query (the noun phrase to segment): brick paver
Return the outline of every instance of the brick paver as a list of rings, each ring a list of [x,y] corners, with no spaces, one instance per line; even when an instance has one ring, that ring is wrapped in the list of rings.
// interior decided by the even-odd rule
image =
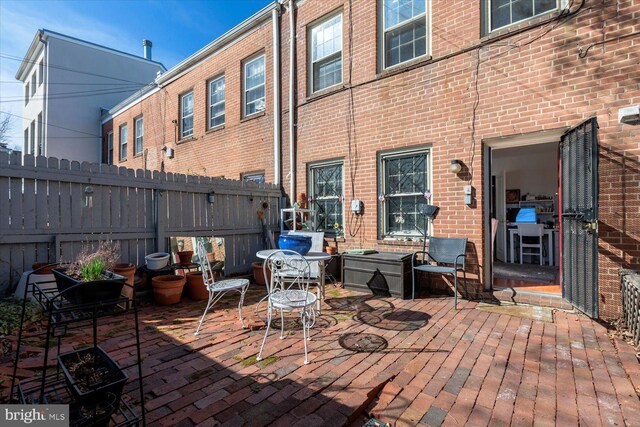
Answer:
[[[371,415],[398,426],[430,425],[638,425],[640,418],[639,384],[640,367],[632,349],[620,340],[611,341],[604,326],[574,312],[555,311],[553,324],[475,309],[476,302],[461,301],[455,312],[449,298],[420,299],[413,302],[389,298],[375,298],[330,287],[325,305],[308,342],[310,364],[304,366],[302,333],[293,316],[285,320],[290,335],[280,341],[278,330],[270,334],[261,363],[255,360],[264,332],[263,324],[254,307],[264,292],[262,288],[253,288],[248,295],[244,313],[253,328],[242,329],[234,311],[235,298],[224,299],[216,311],[210,313],[199,336],[192,335],[205,303],[186,300],[174,307],[144,307],[140,313],[147,420],[150,426],[278,425],[283,426],[326,426],[359,425]],[[123,329],[127,319],[98,329],[106,338],[101,345],[123,366],[134,361],[135,349],[132,331]],[[371,353],[342,347],[339,339],[348,334],[377,336],[385,344]],[[134,407],[138,399],[134,392],[130,393]],[[130,378],[137,378],[137,371],[129,369]],[[79,337],[73,345],[84,345]],[[36,365],[33,359],[25,365]],[[125,391],[134,389],[129,383]]]

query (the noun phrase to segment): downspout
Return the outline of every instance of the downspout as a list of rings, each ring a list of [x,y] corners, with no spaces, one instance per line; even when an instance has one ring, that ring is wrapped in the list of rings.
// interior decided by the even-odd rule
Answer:
[[[295,0],[289,0],[289,29],[290,33],[289,70],[289,154],[290,168],[289,172],[290,180],[290,187],[289,196],[292,204],[296,197],[295,191],[296,175],[295,142],[295,90],[294,86],[295,82],[295,71],[296,67],[295,60],[295,21],[294,17],[295,9]]]
[[[279,187],[281,184],[281,177],[280,175],[281,167],[280,161],[281,157],[281,118],[280,95],[280,40],[279,17],[279,7],[272,10],[272,14],[273,32],[272,36],[273,46],[273,96],[274,124],[274,183]]]

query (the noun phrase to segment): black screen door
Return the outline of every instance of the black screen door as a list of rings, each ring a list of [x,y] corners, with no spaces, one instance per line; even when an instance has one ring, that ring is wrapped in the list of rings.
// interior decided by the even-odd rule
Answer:
[[[577,308],[595,319],[598,314],[598,231],[597,225],[598,213],[598,158],[597,121],[594,117],[568,131],[562,138],[560,146],[561,154],[562,190],[562,283],[563,297]]]

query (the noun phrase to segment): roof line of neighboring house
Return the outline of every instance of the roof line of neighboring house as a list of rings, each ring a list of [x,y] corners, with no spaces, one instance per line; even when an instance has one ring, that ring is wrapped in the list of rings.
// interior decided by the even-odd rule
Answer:
[[[166,68],[162,63],[148,59],[115,49],[91,42],[70,36],[46,29],[39,29],[36,33],[28,50],[16,74],[15,78],[23,82],[25,77],[24,75],[27,71],[34,63],[33,57],[37,54],[41,45],[40,42],[46,40],[47,37],[53,37],[70,42],[115,54],[136,60],[157,65],[165,72]]]
[[[259,11],[217,38],[161,75],[156,78],[154,82],[124,100],[111,108],[102,116],[102,123],[104,123],[136,103],[146,98],[156,92],[162,87],[170,83],[183,75],[202,62],[238,39],[249,31],[271,18],[271,12],[275,9],[279,8],[281,4],[286,3],[287,0],[278,0],[269,4]]]

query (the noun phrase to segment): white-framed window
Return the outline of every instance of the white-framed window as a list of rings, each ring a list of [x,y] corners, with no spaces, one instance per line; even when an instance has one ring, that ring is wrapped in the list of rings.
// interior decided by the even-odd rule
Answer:
[[[31,122],[30,127],[30,139],[29,137],[30,145],[29,154],[36,156],[36,147],[35,143],[36,139],[35,140],[36,134],[36,122],[35,120]]]
[[[113,132],[108,132],[107,137],[107,164],[111,165],[112,163],[113,165],[113,154],[114,150],[113,143]]]
[[[39,64],[38,77],[38,83],[40,86],[43,82],[44,78],[44,60],[41,60]]]
[[[486,0],[486,13],[489,32],[518,23],[532,18],[558,9],[565,0]]]
[[[120,126],[119,131],[119,144],[120,148],[119,157],[120,161],[126,160],[127,158],[127,137],[128,131],[127,124],[125,124]]]
[[[180,100],[180,140],[193,135],[193,110],[194,104],[193,91],[181,95]]]
[[[412,237],[421,238],[424,225],[425,217],[420,212],[421,205],[428,204],[430,196],[430,150],[424,148],[416,150],[388,153],[379,156],[380,185],[381,225],[382,237],[395,237],[399,238]]]
[[[143,142],[144,126],[143,117],[139,117],[134,120],[134,155],[141,154],[143,150]]]
[[[311,199],[311,206],[317,211],[318,225],[318,231],[335,234],[343,234],[344,228],[343,164],[345,164],[341,161],[328,162],[310,165],[308,168],[308,194]]]
[[[265,56],[261,55],[252,59],[248,60],[244,63],[243,96],[243,112],[245,117],[261,112],[265,110]]]
[[[225,77],[223,75],[214,79],[209,82],[209,128],[213,128],[225,124]]]
[[[27,105],[29,101],[30,94],[29,85],[30,87],[29,82],[27,82],[24,88],[24,91],[25,105]]]
[[[242,181],[248,181],[260,183],[265,183],[265,176],[264,172],[260,171],[262,172],[253,172],[245,173],[241,174],[241,177]]]
[[[37,155],[41,156],[45,155],[44,144],[44,138],[43,119],[42,112],[40,112],[37,117],[37,144],[38,148],[37,151]]]
[[[37,82],[36,80],[37,78],[35,70],[31,77],[31,98],[35,94],[37,87],[36,88]]]
[[[328,18],[312,26],[310,30],[310,47],[311,51],[309,69],[309,74],[311,93],[316,92],[341,83],[343,78],[342,59],[343,44],[342,29],[343,22],[341,13]]]
[[[427,54],[428,42],[428,8],[431,0],[381,0],[383,9],[382,18],[382,33],[381,37],[382,49],[382,60],[383,68],[388,68]]]
[[[23,152],[24,154],[28,154],[29,140],[29,129],[27,126],[24,131],[24,135]]]

